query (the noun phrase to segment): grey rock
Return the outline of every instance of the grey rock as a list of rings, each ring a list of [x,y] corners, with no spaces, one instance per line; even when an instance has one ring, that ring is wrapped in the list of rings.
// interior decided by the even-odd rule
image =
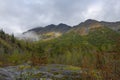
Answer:
[[[13,77],[13,75],[6,70],[1,68],[0,69],[0,80],[14,80]]]

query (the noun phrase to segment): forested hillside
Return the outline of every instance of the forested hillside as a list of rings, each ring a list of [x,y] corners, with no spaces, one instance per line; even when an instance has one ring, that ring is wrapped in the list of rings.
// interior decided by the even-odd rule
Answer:
[[[97,28],[91,29],[88,34],[89,35],[86,35],[82,36],[75,32],[72,32],[65,34],[62,36],[58,38],[47,41],[40,41],[35,44],[37,48],[36,48],[39,54],[40,52],[41,54],[41,56],[45,56],[46,60],[47,58],[47,63],[52,64],[66,64],[70,65],[79,66],[83,68],[84,70],[84,68],[88,69],[88,72],[92,78],[91,80],[96,79],[98,76],[98,80],[101,76],[101,80],[105,80],[110,79],[116,80],[119,78],[120,74],[120,63],[120,36],[119,32],[117,32],[113,30],[106,27],[99,27],[101,28]],[[96,71],[99,73],[101,74],[97,74]]]
[[[103,26],[102,27],[98,27],[90,28],[88,33],[85,35],[81,35],[79,32],[79,31],[74,30],[74,29],[56,38],[55,38],[48,40],[43,40],[32,42],[20,40],[18,40],[13,36],[15,35],[9,35],[3,32],[5,31],[1,30],[0,33],[0,66],[7,66],[23,64],[28,64],[32,66],[38,66],[48,64],[60,64],[77,66],[83,69],[87,69],[87,76],[90,75],[88,76],[92,79],[100,78],[105,80],[109,78],[110,79],[116,80],[119,78],[120,74],[120,63],[120,34],[119,32],[107,27]],[[93,73],[94,71],[94,75]]]
[[[30,45],[33,45],[29,43],[21,40],[17,40],[12,33],[12,35],[10,35],[6,34],[3,30],[0,30],[0,66],[4,66],[17,64],[20,63],[18,64],[25,62],[26,60],[24,59],[30,59],[26,57],[29,57],[30,53],[32,53],[33,52],[31,48],[32,46]]]

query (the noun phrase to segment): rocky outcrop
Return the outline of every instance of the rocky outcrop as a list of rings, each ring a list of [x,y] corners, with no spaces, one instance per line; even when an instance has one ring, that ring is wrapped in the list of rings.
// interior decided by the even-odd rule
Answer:
[[[58,79],[62,80],[69,79],[80,79],[81,77],[82,71],[79,67],[75,67],[66,65],[54,64],[50,64],[52,65],[48,65],[37,67],[39,66],[35,67],[31,67],[30,65],[26,65],[12,66],[4,68],[0,68],[0,80],[38,80],[43,79],[48,80],[52,80],[56,79],[54,80]]]

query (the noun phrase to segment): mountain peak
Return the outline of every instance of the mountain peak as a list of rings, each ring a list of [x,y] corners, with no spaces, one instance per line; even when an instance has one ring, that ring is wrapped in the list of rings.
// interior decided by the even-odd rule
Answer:
[[[63,23],[59,23],[61,24],[58,24],[58,26],[67,25]]]
[[[56,27],[56,25],[52,24],[49,25],[45,27],[51,27],[49,28],[53,27]]]
[[[86,23],[94,23],[99,22],[97,20],[89,19],[84,22]]]
[[[62,27],[66,28],[70,28],[72,27],[68,25],[63,23],[61,23],[56,26],[59,27],[64,28]]]

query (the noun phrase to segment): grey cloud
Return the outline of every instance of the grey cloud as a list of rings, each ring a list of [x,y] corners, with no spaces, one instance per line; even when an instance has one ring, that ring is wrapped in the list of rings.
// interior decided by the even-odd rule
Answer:
[[[98,20],[113,21],[120,20],[119,13],[120,15],[120,1],[118,0],[0,0],[0,28],[3,28],[6,32],[10,33],[12,32],[16,33],[25,31],[31,28],[38,26],[44,26],[50,24],[54,24],[65,23],[71,25],[75,25],[89,18],[95,19]]]

